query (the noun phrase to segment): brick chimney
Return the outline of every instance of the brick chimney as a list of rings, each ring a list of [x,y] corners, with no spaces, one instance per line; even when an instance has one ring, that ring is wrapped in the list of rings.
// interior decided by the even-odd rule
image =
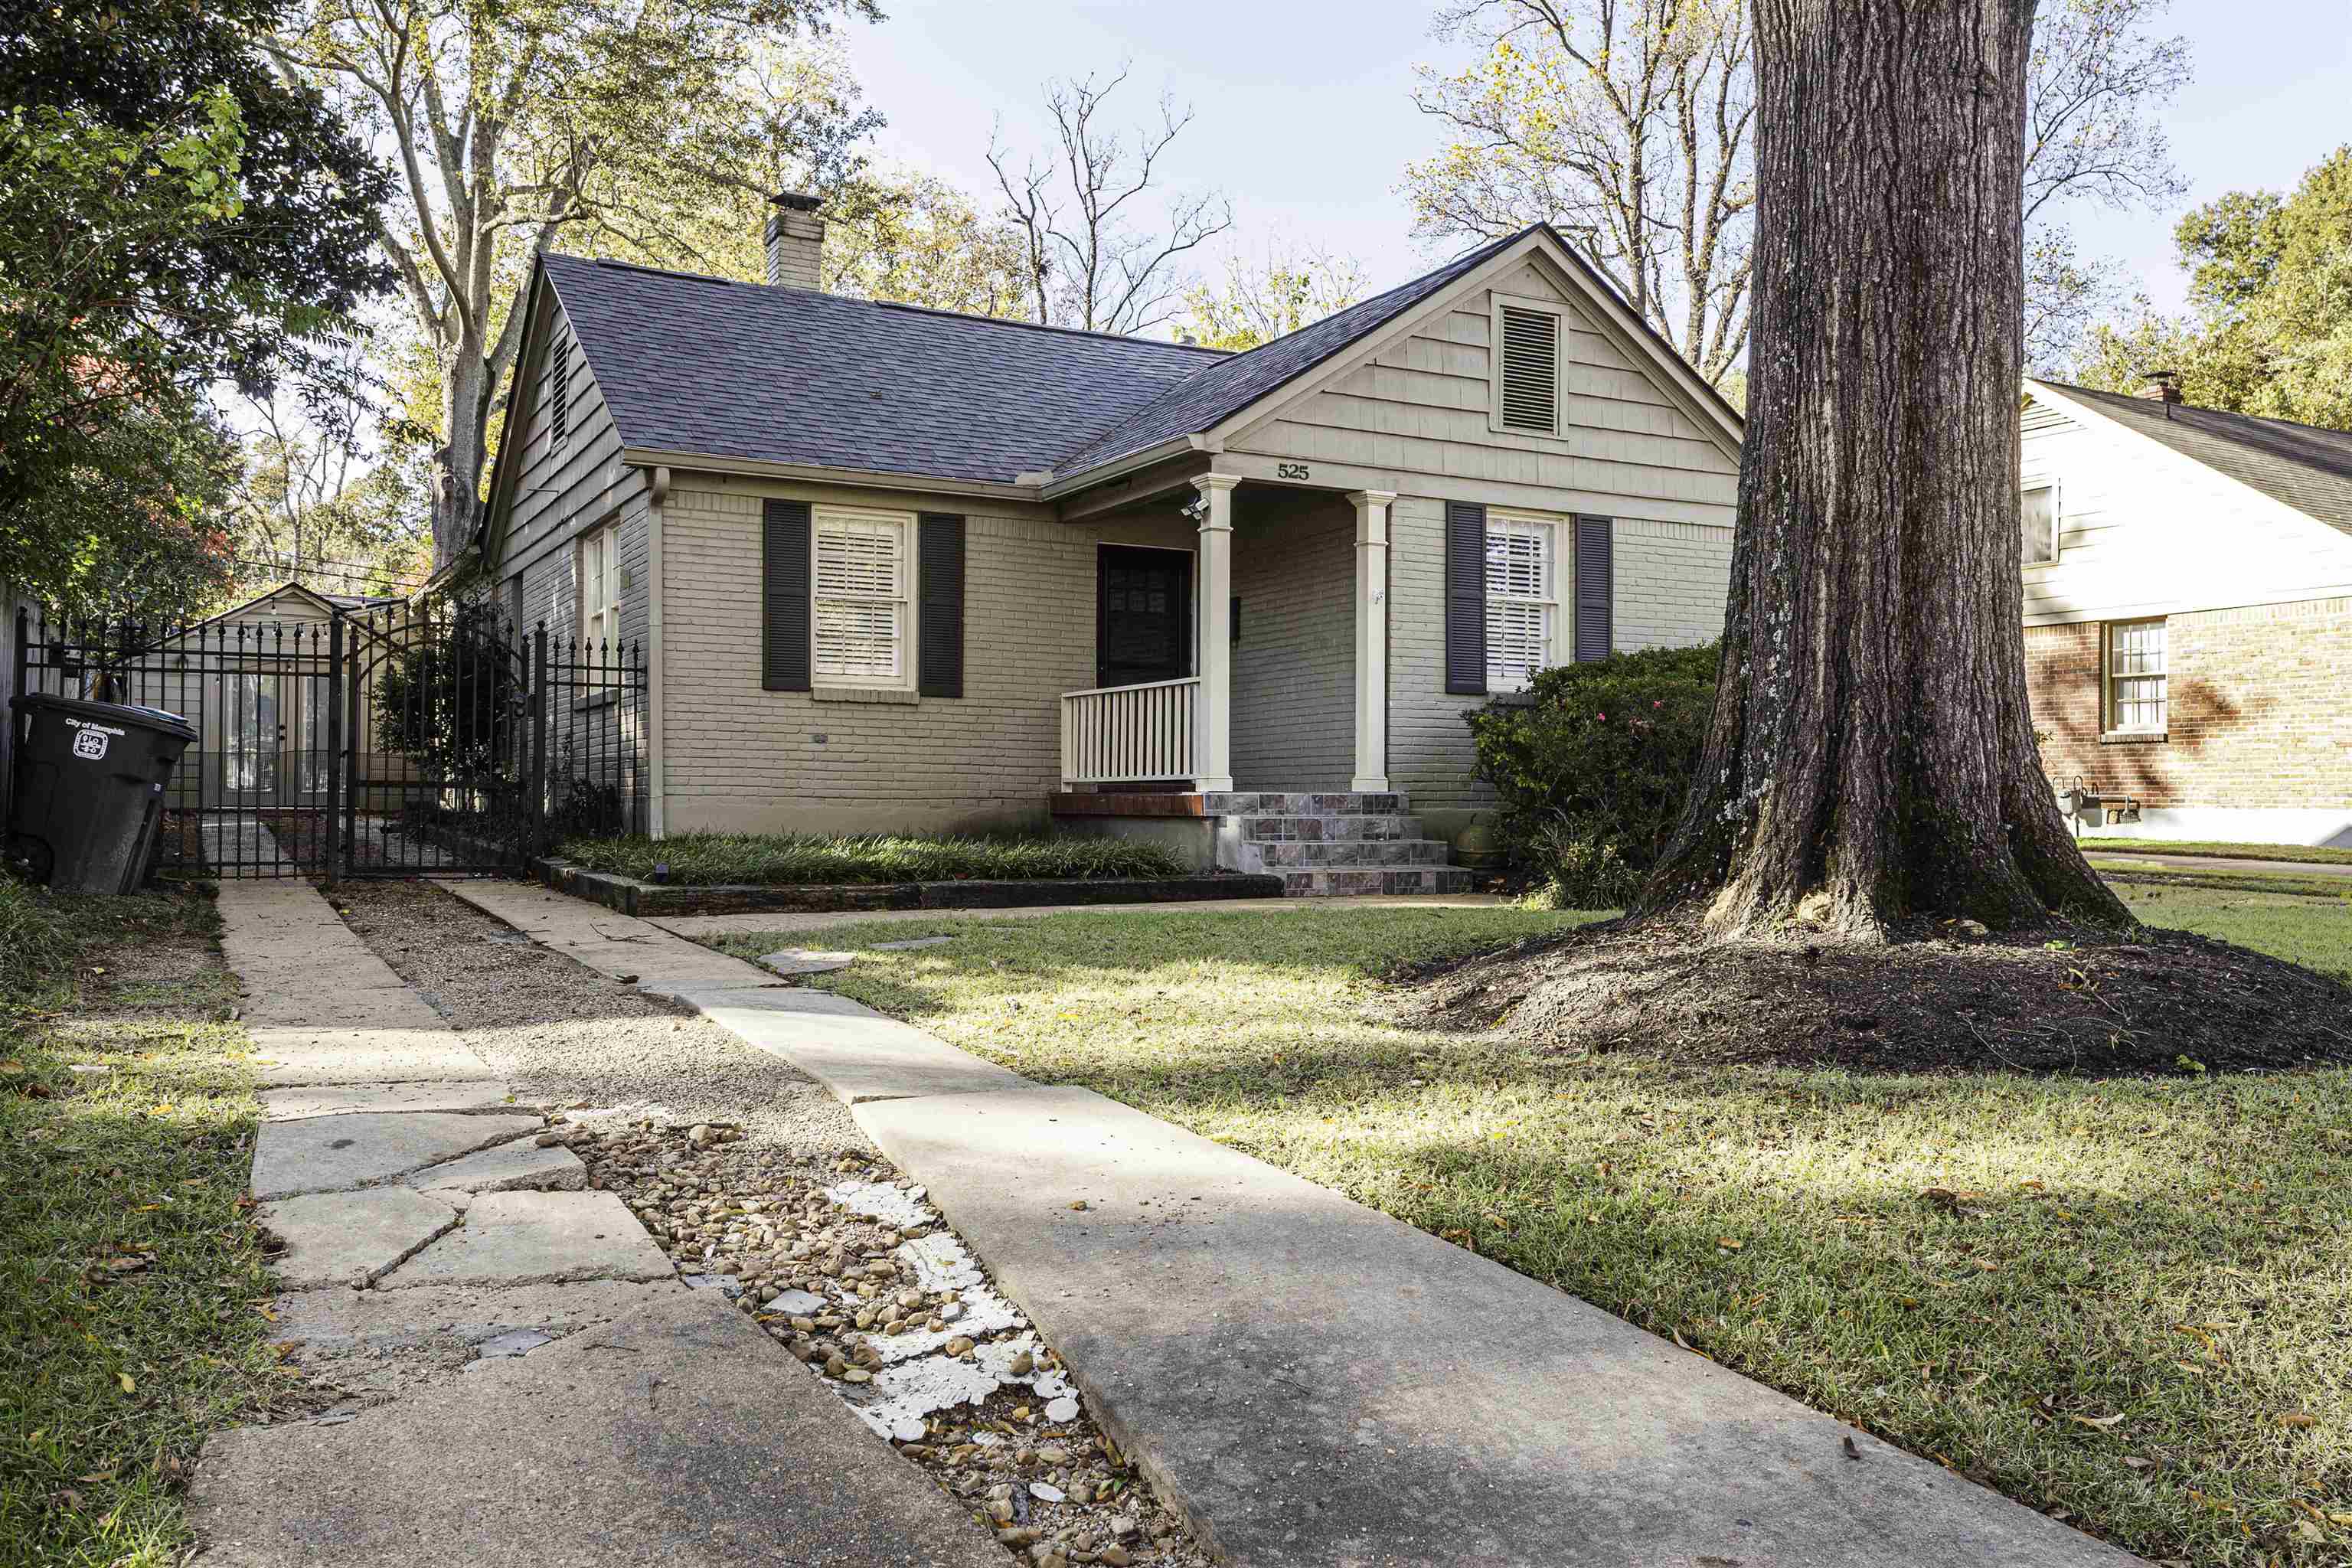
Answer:
[[[801,192],[782,192],[771,198],[777,210],[765,224],[766,276],[769,284],[812,289],[821,289],[821,259],[825,229],[824,220],[817,215],[819,197]]]
[[[2169,405],[2178,405],[2182,401],[2178,372],[2168,368],[2147,372],[2142,378],[2147,384],[2138,395],[2147,399],[2160,401]]]

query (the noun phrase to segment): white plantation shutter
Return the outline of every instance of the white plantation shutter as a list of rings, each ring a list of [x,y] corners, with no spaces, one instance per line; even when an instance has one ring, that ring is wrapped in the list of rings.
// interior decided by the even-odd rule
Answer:
[[[865,684],[901,684],[906,675],[905,642],[908,609],[908,520],[898,515],[823,510],[816,511],[814,545],[814,671],[817,679]]]
[[[1557,609],[1556,524],[1490,516],[1486,533],[1486,679],[1490,690],[1512,690],[1525,686],[1534,672],[1554,662],[1551,651]]]

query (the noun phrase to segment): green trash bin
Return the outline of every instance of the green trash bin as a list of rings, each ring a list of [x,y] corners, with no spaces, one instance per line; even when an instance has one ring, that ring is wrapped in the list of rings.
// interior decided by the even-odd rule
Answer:
[[[11,864],[60,892],[114,894],[134,892],[146,874],[159,826],[166,786],[184,752],[199,738],[184,718],[156,709],[29,693],[14,699],[12,721],[18,726],[14,798],[8,826],[7,856]]]

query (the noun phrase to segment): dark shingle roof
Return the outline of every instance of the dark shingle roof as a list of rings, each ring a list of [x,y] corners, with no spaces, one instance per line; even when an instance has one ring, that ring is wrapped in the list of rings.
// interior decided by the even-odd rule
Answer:
[[[2177,405],[2056,382],[2034,381],[2065,397],[2084,403],[2119,424],[2311,517],[2352,535],[2352,433],[2236,413]]]
[[[1076,443],[1094,437],[1223,354],[1171,343],[1074,331],[551,255],[543,263],[627,446],[865,471],[1008,482],[1020,473],[1047,469]]]
[[[1060,475],[1074,474],[1176,437],[1204,431],[1327,360],[1532,232],[1532,226],[1483,246],[1433,271],[1344,310],[1300,330],[1203,368],[1054,466]]]

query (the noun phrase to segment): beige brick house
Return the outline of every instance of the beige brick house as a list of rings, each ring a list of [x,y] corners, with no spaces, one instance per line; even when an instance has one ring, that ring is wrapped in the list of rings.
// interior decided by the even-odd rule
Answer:
[[[2043,381],[2031,381],[2022,418],[2023,605],[2032,703],[2045,767],[2057,788],[2106,797],[2084,814],[2085,830],[2147,837],[2352,846],[2352,434],[2184,405],[2166,384],[2141,398]]]
[[[484,531],[470,547],[520,622],[643,643],[649,654],[655,831],[940,828],[1043,820],[1171,838],[1205,865],[1281,870],[1300,893],[1454,886],[1444,843],[1483,805],[1461,713],[1550,662],[1716,636],[1726,595],[1740,432],[1738,416],[1545,226],[1502,239],[1294,334],[1240,354],[845,299],[810,289],[824,226],[807,198],[783,196],[771,226],[765,287],[553,256],[541,258],[524,300],[527,336]]]

